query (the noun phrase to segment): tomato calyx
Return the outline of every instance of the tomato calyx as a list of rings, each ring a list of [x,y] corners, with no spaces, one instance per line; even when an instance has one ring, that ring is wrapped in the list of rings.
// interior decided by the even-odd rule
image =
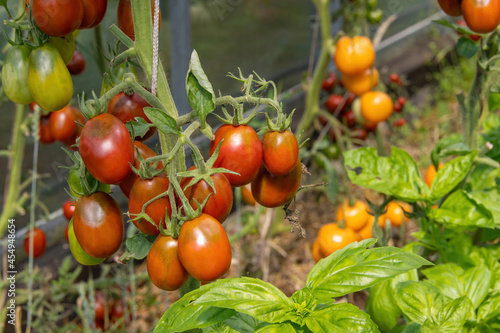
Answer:
[[[276,118],[276,122],[273,122],[267,113],[266,114],[266,120],[269,130],[279,132],[283,132],[291,127],[292,119],[295,109],[288,115],[288,116],[282,112],[279,112]]]
[[[63,147],[63,149],[68,156],[74,163],[74,165],[70,167],[64,167],[69,169],[69,175],[67,180],[69,185],[69,190],[65,190],[75,202],[82,196],[88,196],[94,193],[99,191],[108,192],[107,190],[104,190],[105,184],[100,182],[92,176],[85,166],[81,157],[80,153],[77,151],[73,152]]]
[[[165,169],[167,165],[165,164],[162,168],[158,168],[158,165],[162,162],[159,160],[155,160],[152,162],[147,162],[141,154],[138,147],[134,147],[136,151],[138,160],[139,160],[140,164],[139,168],[134,167],[131,163],[130,165],[132,172],[139,176],[140,178],[145,179],[150,179],[164,173]]]

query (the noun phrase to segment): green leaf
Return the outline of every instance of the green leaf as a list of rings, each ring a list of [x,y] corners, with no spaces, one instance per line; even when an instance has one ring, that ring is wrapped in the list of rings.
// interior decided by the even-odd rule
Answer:
[[[438,288],[424,281],[419,282],[411,281],[407,281],[398,284],[397,289],[396,300],[400,308],[409,319],[421,325],[429,318],[430,318],[437,313],[444,303],[444,300]]]
[[[130,121],[125,124],[126,127],[129,132],[133,138],[133,139],[137,137],[142,138],[149,130],[153,125],[147,122],[146,121],[145,119],[140,117],[136,117],[134,121]]]
[[[443,306],[434,318],[430,318],[425,321],[421,329],[421,333],[433,333],[437,332],[444,333],[452,333],[459,332],[465,323],[467,318],[469,317],[469,313],[473,310],[471,301],[465,296],[463,297],[453,300]]]
[[[498,229],[500,229],[500,194],[497,189],[495,189],[488,191],[480,191],[469,193],[469,196],[474,199],[474,201],[483,206],[490,213],[493,220],[494,226]]]
[[[218,307],[232,309],[242,313],[250,315],[258,320],[273,323],[277,323],[290,318],[293,310],[292,303],[288,297],[276,287],[270,284],[254,278],[243,277],[243,278],[224,279],[210,285],[214,285],[205,293],[197,298],[194,302],[195,305],[200,305],[206,307]]]
[[[225,324],[233,329],[238,332],[243,333],[253,333],[262,323],[251,316],[241,313],[237,313],[236,315],[224,321]]]
[[[471,151],[463,141],[463,136],[459,133],[455,133],[444,137],[438,141],[431,153],[431,157],[432,163],[436,166],[441,158],[453,155],[462,155]]]
[[[458,40],[457,47],[458,54],[464,57],[469,59],[476,55],[479,52],[480,48],[480,44],[475,42],[470,39],[466,37],[462,37]]]
[[[127,251],[121,256],[120,261],[127,261],[131,259],[135,259],[139,260],[144,259],[147,255],[155,239],[155,236],[148,236],[142,233],[138,233],[132,237],[126,239],[126,243]]]
[[[204,333],[237,333],[240,331],[237,331],[230,327],[224,323],[222,322],[220,322],[218,323],[208,327],[203,328],[202,331]]]
[[[215,95],[211,84],[202,68],[200,60],[195,49],[192,53],[190,61],[189,68],[186,80],[186,89],[189,103],[200,119],[202,125],[203,125],[208,114],[212,112],[215,108]]]
[[[296,331],[291,324],[287,323],[280,323],[278,324],[273,324],[265,326],[255,331],[255,333],[296,333]]]
[[[487,321],[491,319],[500,317],[500,290],[494,290],[489,293],[487,297],[484,301],[479,307],[477,311],[477,319],[479,322],[483,322]]]
[[[486,297],[488,293],[491,282],[492,275],[490,270],[482,265],[467,269],[463,275],[459,277],[463,283],[466,294],[471,301],[475,310],[483,301]]]
[[[469,35],[474,34],[476,33],[469,29],[468,27],[453,23],[445,19],[441,20],[433,20],[433,22],[441,25],[447,27],[451,28],[458,32],[464,35]]]
[[[157,127],[160,132],[167,134],[180,134],[181,132],[178,127],[175,119],[164,111],[155,108],[149,107],[144,107],[144,111],[146,115],[153,124]]]
[[[405,151],[395,147],[391,147],[391,157],[379,157],[375,148],[361,148],[344,152],[345,167],[349,178],[354,184],[375,190],[384,194],[392,196],[400,200],[408,202],[414,202],[427,199],[430,194],[429,189],[420,176],[417,165],[411,156]]]
[[[337,297],[373,286],[387,279],[417,268],[423,265],[431,265],[430,262],[415,254],[410,253],[398,248],[390,247],[384,247],[369,249],[365,249],[376,241],[372,239],[359,242],[355,242],[342,249],[335,252],[315,265],[309,273],[307,278],[306,285],[312,292],[313,296],[321,300],[329,299],[333,297]]]
[[[500,161],[500,116],[494,113],[490,113],[482,122],[482,129],[480,146],[484,145],[486,142],[490,142],[493,146],[493,148],[487,152],[487,156],[496,160],[497,162]]]
[[[413,322],[413,323],[408,324],[404,329],[402,333],[421,333],[421,325],[417,323]]]
[[[497,187],[497,182],[500,178],[500,169],[495,169],[489,166],[479,164],[474,167],[469,175],[468,180],[468,184],[470,187],[470,191],[480,191],[487,190],[492,188]]]
[[[384,281],[370,288],[369,293],[369,297],[366,304],[366,309],[371,318],[383,332],[388,331],[397,326],[397,321],[402,313],[394,298],[396,286],[400,282],[412,280],[416,281],[418,280],[417,271],[415,270],[399,275],[392,279]]]
[[[346,303],[340,303],[327,306],[315,311],[305,318],[306,326],[313,332],[326,332],[333,333],[356,332],[361,332],[365,333],[374,332],[380,332],[374,322],[370,319],[369,315],[362,311],[354,305]]]
[[[496,92],[490,92],[489,98],[488,99],[488,103],[490,112],[493,112],[499,109],[500,109],[500,93]]]
[[[475,151],[463,156],[460,156],[452,160],[439,169],[432,183],[430,199],[433,201],[440,199],[451,191],[464,179],[471,168],[474,159],[477,154],[477,151]]]
[[[472,195],[462,190],[452,193],[445,201],[441,207],[430,211],[429,216],[431,219],[439,223],[464,226],[474,226],[488,228],[494,228],[494,221],[491,212]]]

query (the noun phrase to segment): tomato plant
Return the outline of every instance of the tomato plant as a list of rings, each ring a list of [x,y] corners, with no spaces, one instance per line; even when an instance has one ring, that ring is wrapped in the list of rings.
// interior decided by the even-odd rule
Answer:
[[[45,234],[43,230],[35,227],[33,230],[33,257],[36,258],[42,256],[45,251],[46,247],[46,238]],[[25,251],[29,256],[30,250],[30,237],[31,233],[29,232],[25,235],[24,242],[24,247]]]
[[[187,280],[189,276],[186,270],[181,263],[178,254],[178,241],[170,236],[159,235],[156,239],[148,253],[147,262],[147,268],[148,274],[151,280],[158,288],[169,291],[176,290],[180,288]]]
[[[74,231],[76,238],[84,251],[91,256],[97,258],[105,258],[114,254],[119,248],[123,238],[124,228],[122,215],[117,203],[111,196],[103,192],[96,192],[88,196],[80,197],[77,202],[73,219]]]
[[[213,281],[221,277],[230,267],[232,257],[230,244],[224,229],[219,221],[207,214],[202,214],[197,218],[183,224],[180,230],[178,241],[178,255],[182,265],[191,276],[200,281]]]
[[[248,184],[256,177],[262,162],[263,156],[263,151],[261,142],[255,131],[249,126],[245,125],[235,126],[225,124],[218,128],[210,145],[210,157],[214,153],[216,149],[221,142],[219,154],[213,167],[221,167],[239,174],[225,174],[232,186],[240,186]]]

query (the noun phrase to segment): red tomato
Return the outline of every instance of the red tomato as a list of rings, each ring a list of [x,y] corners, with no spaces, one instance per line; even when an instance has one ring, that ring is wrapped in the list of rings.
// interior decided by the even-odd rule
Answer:
[[[80,197],[76,205],[73,220],[74,231],[78,242],[86,253],[95,258],[105,258],[114,254],[119,248],[123,239],[124,227],[122,214],[118,205],[111,196],[103,192],[96,192],[88,196]]]
[[[107,0],[81,0],[82,2],[84,13],[82,21],[78,29],[88,29],[97,26],[102,20],[105,14],[107,7]]]
[[[140,165],[140,162],[138,157],[136,148],[138,149],[141,156],[145,159],[151,157],[156,156],[156,153],[146,145],[139,141],[133,141],[134,149],[134,164],[133,164],[135,168],[139,169]],[[123,181],[119,184],[120,188],[126,197],[128,198],[131,190],[136,180],[140,177],[133,172],[131,172],[129,176]],[[157,166],[157,169],[160,170],[163,168],[163,164],[160,161]],[[153,164],[151,162],[151,167]]]
[[[81,0],[75,0],[71,1],[67,0],[33,0],[32,7],[32,15],[39,28],[48,35],[58,37],[67,35],[78,29],[82,21],[84,13],[84,9]]]
[[[135,214],[141,213],[144,204],[155,197],[167,191],[169,187],[169,181],[167,177],[162,174],[151,179],[138,179],[134,184],[130,192],[129,201],[129,212],[133,218]],[[142,232],[149,235],[158,235],[160,221],[163,221],[163,228],[166,228],[165,220],[166,218],[166,208],[170,217],[171,213],[171,206],[169,197],[167,195],[150,203],[145,210],[145,213],[155,222],[155,226],[146,220],[134,220],[133,223]]]
[[[323,81],[322,85],[322,89],[329,92],[330,91],[334,88],[335,84],[337,79],[335,73],[331,72],[325,80]]]
[[[252,194],[251,190],[251,186],[247,184],[247,185],[241,187],[241,192],[243,201],[248,205],[253,206],[254,206],[257,204],[255,199]]]
[[[73,107],[69,105],[58,111],[52,112],[49,115],[49,125],[50,131],[54,139],[61,141],[69,140],[75,133],[77,129],[77,124],[75,123],[76,117]]]
[[[297,159],[295,168],[288,174],[281,176],[276,176],[271,174],[262,166],[257,176],[251,185],[253,195],[256,201],[261,205],[265,207],[279,207],[291,201],[295,195],[300,185],[302,170],[302,166],[299,159]]]
[[[69,241],[68,230],[69,224],[67,224],[65,228],[65,238],[68,243]]]
[[[116,184],[126,179],[131,172],[130,164],[134,163],[134,147],[128,131],[124,124],[117,118],[111,114],[103,113],[89,120],[85,125],[81,134],[79,147],[82,158],[85,165],[91,174],[99,181],[106,184]]]
[[[404,85],[403,84],[403,82],[399,75],[397,73],[393,73],[390,75],[390,79],[391,83],[395,83],[400,86]]]
[[[208,214],[201,214],[198,218],[184,223],[180,230],[178,242],[178,255],[182,264],[189,274],[194,278],[201,281],[213,281],[219,278],[226,273],[230,266],[232,257],[230,244],[226,232],[220,223]]]
[[[118,21],[118,26],[127,36],[133,40],[135,40],[135,34],[133,20],[131,5],[131,0],[120,0],[118,7],[117,17],[118,16],[117,23]],[[154,0],[151,0],[151,5],[152,17],[154,21]],[[159,20],[159,27],[161,27],[161,13],[160,11]]]
[[[455,17],[460,16],[462,15],[462,11],[460,5],[461,0],[438,0],[439,4],[441,8],[447,15]]]
[[[94,295],[95,305],[95,318],[96,322],[103,322],[105,317],[105,313],[106,313],[105,309],[108,305],[106,301],[104,293],[102,291],[98,290],[99,291],[95,291]]]
[[[73,147],[73,146],[76,142],[76,141],[80,136],[83,129],[83,125],[87,122],[85,118],[79,109],[75,108],[72,108],[75,114],[76,131],[75,132],[72,137],[67,140],[64,141],[64,144],[68,147],[74,150],[78,150],[78,147]]]
[[[37,258],[41,256],[44,252],[46,247],[46,238],[45,234],[42,229],[35,227],[33,230],[33,258]],[[24,239],[24,248],[26,252],[27,255],[29,255],[30,247],[29,240],[30,232],[27,232]]]
[[[333,114],[333,113],[340,112],[345,105],[345,102],[343,96],[333,94],[329,96],[329,97],[325,103],[325,105],[328,111]]]
[[[368,136],[368,132],[363,128],[360,128],[353,130],[352,133],[351,132],[352,138],[357,139],[362,141],[366,140],[367,136]]]
[[[292,171],[296,165],[299,149],[297,140],[294,134],[288,130],[282,132],[274,131],[267,131],[262,138],[263,154],[263,162],[266,169],[272,174],[276,176],[282,176]]]
[[[178,254],[178,241],[170,236],[165,236],[160,234],[156,239],[148,253],[147,260],[147,269],[150,280],[159,288],[168,291],[178,290],[188,279],[189,275],[181,263]]]
[[[462,0],[461,7],[464,19],[470,29],[475,32],[480,33],[489,33],[495,30],[498,26],[500,22],[500,1],[496,0]]]
[[[134,118],[139,117],[145,119],[148,123],[152,123],[145,114],[143,109],[146,107],[150,107],[152,106],[139,95],[136,93],[131,94],[133,95],[128,95],[124,93],[119,93],[113,97],[110,101],[108,105],[107,112],[117,117],[125,124],[130,121],[134,120]],[[156,129],[157,128],[153,127],[141,138],[137,140],[143,141],[149,138],[155,133]]]
[[[75,49],[74,54],[72,59],[66,66],[70,73],[70,74],[75,75],[81,74],[84,70],[86,66],[86,62],[85,59],[81,53],[76,50]]]
[[[48,144],[54,142],[55,140],[50,129],[49,124],[49,115],[46,116],[42,115],[40,116],[39,129],[39,141],[43,143]]]
[[[231,211],[233,203],[233,195],[231,185],[224,174],[219,173],[210,176],[214,184],[215,192],[206,181],[202,180],[191,186],[186,188],[186,187],[193,178],[183,178],[180,185],[192,208],[196,210],[198,207],[197,202],[201,205],[210,194],[210,196],[205,205],[202,212],[211,216],[218,220],[221,224],[225,221]],[[188,170],[195,170],[194,166]]]
[[[480,35],[473,34],[466,36],[473,41],[479,41],[482,37]],[[461,19],[456,22],[457,24],[462,26],[467,27],[467,23],[462,19]],[[461,36],[463,36],[463,34],[461,33],[457,33]]]
[[[74,214],[75,208],[76,203],[70,200],[68,200],[64,203],[63,208],[63,213],[66,218],[68,221],[72,218]]]
[[[348,110],[342,115],[342,119],[345,124],[346,125],[351,128],[351,127],[355,126],[356,122],[356,120],[354,112],[352,110]]]
[[[396,127],[401,127],[405,125],[406,124],[406,120],[403,118],[399,118],[401,119],[398,119],[393,122],[393,126]]]
[[[396,103],[394,103],[393,110],[398,113],[402,111],[402,106],[403,105],[399,104],[400,103],[396,101]]]
[[[398,96],[397,103],[398,103],[403,107],[405,106],[406,102],[406,98],[402,96],[400,96],[399,98]]]
[[[225,124],[218,128],[215,134],[214,139],[211,143],[209,153],[211,157],[221,141],[224,140],[221,145],[218,157],[214,165],[215,168],[224,168],[239,173],[239,175],[229,174],[225,174],[232,186],[236,187],[245,185],[249,183],[256,177],[262,162],[263,157],[262,144],[257,134],[254,129],[247,125],[236,126]]]

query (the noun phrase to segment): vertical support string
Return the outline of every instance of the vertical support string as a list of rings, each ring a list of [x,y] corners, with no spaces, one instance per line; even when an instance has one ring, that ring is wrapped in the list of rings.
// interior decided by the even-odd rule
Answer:
[[[159,38],[159,19],[160,7],[159,9],[160,0],[155,0],[154,7],[153,30],[153,57],[152,80],[152,84],[151,88],[152,94],[156,96],[157,88],[157,78],[158,64],[159,58],[158,60]]]

